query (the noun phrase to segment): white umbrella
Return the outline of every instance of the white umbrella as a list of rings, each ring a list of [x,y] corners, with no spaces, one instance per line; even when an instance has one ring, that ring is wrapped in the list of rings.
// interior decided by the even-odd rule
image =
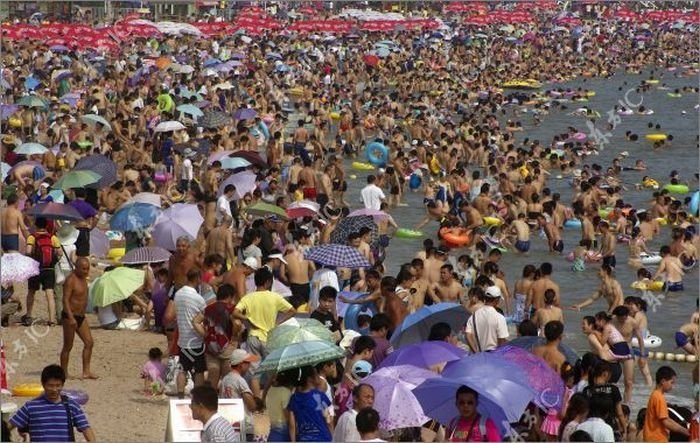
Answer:
[[[181,122],[177,121],[166,121],[158,124],[154,130],[156,132],[168,132],[180,130],[185,129],[185,126]]]
[[[131,197],[126,203],[142,203],[149,204],[156,207],[161,208],[161,197],[159,194],[148,192],[141,192]]]
[[[38,143],[28,142],[29,143],[24,143],[17,148],[13,151],[18,154],[29,155],[40,155],[48,152],[48,148]]]
[[[184,64],[180,64],[174,63],[169,67],[173,72],[183,74],[190,74],[194,72],[194,68],[192,66]]]
[[[98,123],[102,124],[105,128],[110,131],[112,130],[111,126],[108,121],[104,118],[98,115],[94,114],[86,114],[81,117],[81,120],[85,123],[94,126]]]

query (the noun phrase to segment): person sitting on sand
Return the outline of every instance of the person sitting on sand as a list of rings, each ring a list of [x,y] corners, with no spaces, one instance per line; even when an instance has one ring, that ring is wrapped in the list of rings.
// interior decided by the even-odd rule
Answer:
[[[155,347],[149,350],[149,360],[144,365],[141,376],[144,382],[144,394],[157,395],[163,394],[165,386],[166,369],[162,362],[163,353],[159,348]]]

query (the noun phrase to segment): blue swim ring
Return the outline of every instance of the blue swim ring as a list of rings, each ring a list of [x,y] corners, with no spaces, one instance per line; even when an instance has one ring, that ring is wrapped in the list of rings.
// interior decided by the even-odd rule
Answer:
[[[690,202],[689,207],[692,216],[697,216],[699,215],[700,203],[700,191],[696,191],[693,195]]]
[[[421,177],[418,174],[414,173],[410,175],[409,182],[409,187],[411,190],[415,190],[419,188],[420,188],[422,181]]]
[[[389,157],[388,149],[382,143],[374,141],[368,144],[366,148],[367,161],[376,167],[383,167],[387,164]]]
[[[369,335],[369,329],[365,328],[361,329],[358,324],[358,319],[359,315],[368,310],[372,316],[376,315],[377,311],[373,302],[369,304],[353,304],[349,305],[345,313],[344,322],[346,329],[350,329],[362,334],[363,335]]]
[[[564,227],[569,228],[580,228],[581,226],[581,221],[577,219],[569,219],[565,221],[564,226]]]

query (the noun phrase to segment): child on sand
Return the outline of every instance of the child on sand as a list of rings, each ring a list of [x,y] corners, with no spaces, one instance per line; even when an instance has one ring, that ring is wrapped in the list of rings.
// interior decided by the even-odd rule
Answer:
[[[145,363],[140,377],[144,380],[144,393],[149,394],[154,396],[163,394],[165,385],[166,369],[162,362],[163,353],[159,348],[155,347],[149,350],[149,360]]]

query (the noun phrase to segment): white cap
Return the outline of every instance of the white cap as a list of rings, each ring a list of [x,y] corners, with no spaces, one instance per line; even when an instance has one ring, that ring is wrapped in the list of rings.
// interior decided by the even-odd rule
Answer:
[[[268,258],[271,259],[277,259],[281,260],[284,264],[287,264],[287,262],[284,258],[282,253],[274,253],[276,254],[272,254],[268,255]]]
[[[259,267],[258,260],[254,257],[249,257],[244,260],[243,264],[253,270],[257,270]]]
[[[495,286],[489,286],[485,291],[485,296],[488,298],[502,298],[503,296],[501,291],[499,287]]]

